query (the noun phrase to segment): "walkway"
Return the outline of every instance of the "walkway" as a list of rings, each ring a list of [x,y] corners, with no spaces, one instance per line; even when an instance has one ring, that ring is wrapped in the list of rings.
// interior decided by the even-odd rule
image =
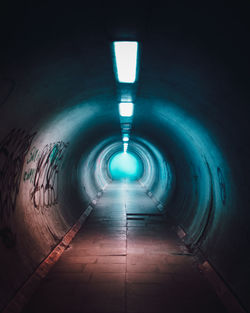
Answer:
[[[107,189],[92,212],[89,218],[58,262],[53,268],[22,313],[43,313],[47,312],[60,313],[90,313],[99,312],[118,313],[122,312],[137,313],[156,313],[160,312],[177,313],[209,313],[213,312],[220,313],[225,312],[213,290],[198,270],[194,259],[187,251],[173,230],[171,223],[160,215],[151,199],[147,196],[139,184],[135,183],[128,185],[120,183],[113,183]]]

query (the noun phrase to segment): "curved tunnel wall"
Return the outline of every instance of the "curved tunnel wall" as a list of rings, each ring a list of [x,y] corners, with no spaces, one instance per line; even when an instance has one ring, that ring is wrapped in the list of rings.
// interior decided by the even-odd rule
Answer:
[[[89,199],[92,199],[97,193],[102,191],[112,180],[109,171],[109,162],[113,155],[123,151],[121,141],[119,141],[119,137],[112,137],[105,140],[100,143],[89,153],[88,158],[84,157],[80,160],[78,168],[78,179],[82,189],[87,195]],[[159,201],[162,201],[170,196],[170,192],[174,189],[172,176],[174,174],[169,170],[170,166],[167,167],[165,162],[160,152],[151,144],[145,140],[136,137],[135,142],[132,138],[129,145],[129,151],[135,154],[143,164],[143,171],[140,180],[143,185],[146,189],[152,191],[157,196]],[[148,145],[152,150],[146,148]]]
[[[22,281],[49,252],[77,219],[89,202],[111,182],[106,164],[112,155],[121,149],[121,142],[113,143],[116,137],[106,139],[97,144],[93,142],[92,147],[81,145],[86,135],[91,141],[91,129],[86,128],[98,117],[98,106],[82,104],[72,110],[68,110],[45,124],[29,143],[25,156],[20,189],[18,193],[16,214],[13,218],[13,227],[18,237],[18,245],[22,267]],[[225,182],[221,180],[225,174],[219,165],[227,166],[219,153],[217,148],[203,128],[191,118],[183,117],[183,113],[171,104],[163,103],[153,103],[152,108],[152,123],[156,123],[165,132],[166,147],[162,145],[161,149],[166,152],[165,159],[161,154],[148,140],[137,137],[130,144],[131,150],[139,156],[143,162],[144,172],[141,181],[146,190],[152,192],[168,214],[174,217],[187,233],[186,242],[195,248],[199,247],[211,261],[216,263],[216,249],[220,247],[220,234],[224,216],[226,191]],[[98,128],[107,118],[107,114],[100,118]],[[72,203],[72,193],[79,195],[77,199]],[[65,129],[65,121],[70,120]],[[166,162],[167,156],[171,162]],[[74,142],[76,135],[79,139]],[[167,150],[171,146],[171,153]],[[9,275],[6,280],[10,281]],[[22,220],[22,224],[17,224]]]
[[[250,308],[248,296],[249,285],[246,275],[249,271],[249,255],[245,250],[249,243],[249,157],[249,148],[246,144],[249,140],[249,113],[248,88],[244,89],[248,74],[247,57],[234,50],[236,58],[230,58],[228,54],[232,39],[237,47],[245,45],[238,40],[239,29],[230,39],[224,38],[225,47],[210,36],[211,32],[225,34],[223,27],[215,27],[205,34],[204,47],[198,45],[200,38],[175,38],[175,27],[172,34],[165,35],[160,11],[153,16],[149,37],[143,42],[142,69],[140,76],[141,87],[137,96],[133,131],[135,152],[148,157],[144,159],[145,174],[141,181],[162,204],[165,212],[174,217],[186,232],[185,240],[194,250],[198,248],[232,289],[245,307]],[[17,46],[27,34],[23,31],[16,44],[16,49],[8,48],[1,62],[3,71],[0,90],[1,102],[0,160],[1,178],[1,254],[2,258],[1,277],[1,309],[39,264],[48,254],[77,219],[88,204],[110,181],[106,173],[106,159],[101,155],[110,142],[103,143],[108,137],[111,141],[119,136],[119,126],[115,86],[109,47],[105,36],[86,34],[85,42],[79,36],[61,38],[52,33],[52,40],[44,46],[43,42],[23,47]],[[84,179],[90,184],[79,184],[80,163],[87,166]],[[215,44],[218,58],[206,47]],[[163,161],[166,165],[166,171],[161,171]],[[100,167],[94,168],[96,160]],[[49,183],[45,180],[49,172]],[[136,143],[142,148],[136,150]],[[233,63],[232,68],[225,65]]]

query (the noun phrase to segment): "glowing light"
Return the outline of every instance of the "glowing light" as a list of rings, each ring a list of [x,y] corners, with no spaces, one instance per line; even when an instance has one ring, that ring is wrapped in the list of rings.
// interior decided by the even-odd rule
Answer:
[[[124,148],[124,153],[126,153],[128,148],[128,143],[125,143],[123,144]]]
[[[129,137],[128,136],[124,136],[123,139],[124,142],[128,142],[129,141]]]
[[[134,41],[122,41],[118,42],[113,42],[115,57],[116,65],[117,77],[119,82],[122,83],[133,83],[136,81],[137,63],[138,46],[138,42]]]
[[[135,155],[130,153],[116,153],[111,159],[109,163],[109,171],[112,178],[112,179],[117,180],[127,179],[134,180],[139,179],[142,175],[142,173],[143,169],[141,160]]]
[[[125,93],[121,95],[121,100],[119,101],[124,102],[132,102],[133,101],[132,96],[129,92],[125,92]]]
[[[132,102],[121,102],[119,105],[119,113],[120,115],[125,117],[129,117],[133,116],[133,106],[134,106]]]

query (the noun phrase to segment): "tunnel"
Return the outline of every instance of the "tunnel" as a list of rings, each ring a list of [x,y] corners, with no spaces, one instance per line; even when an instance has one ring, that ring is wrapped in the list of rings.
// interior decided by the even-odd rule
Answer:
[[[1,125],[0,132],[0,240],[1,259],[0,278],[0,310],[5,313],[76,312],[141,313],[152,312],[250,312],[249,292],[250,288],[249,180],[250,127],[249,94],[249,16],[250,4],[246,0],[231,4],[221,1],[214,2],[158,1],[104,3],[44,1],[13,1],[0,4],[1,27],[0,90]],[[115,43],[137,43],[136,71],[133,81],[120,81]],[[121,103],[133,103],[132,114],[121,113]]]

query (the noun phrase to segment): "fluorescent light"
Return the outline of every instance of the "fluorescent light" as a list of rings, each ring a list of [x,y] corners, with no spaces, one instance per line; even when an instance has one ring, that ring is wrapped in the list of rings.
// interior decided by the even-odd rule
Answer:
[[[127,151],[128,145],[128,143],[125,143],[123,144],[124,148],[124,153],[128,152]]]
[[[130,117],[133,115],[133,103],[131,102],[121,102],[119,105],[119,112],[121,116]]]
[[[124,136],[123,139],[124,142],[128,142],[129,141],[129,137],[128,136]]]
[[[119,82],[122,83],[133,83],[136,81],[137,61],[138,46],[138,42],[134,41],[120,41],[118,42],[114,42],[114,49],[116,65],[117,77]]]

